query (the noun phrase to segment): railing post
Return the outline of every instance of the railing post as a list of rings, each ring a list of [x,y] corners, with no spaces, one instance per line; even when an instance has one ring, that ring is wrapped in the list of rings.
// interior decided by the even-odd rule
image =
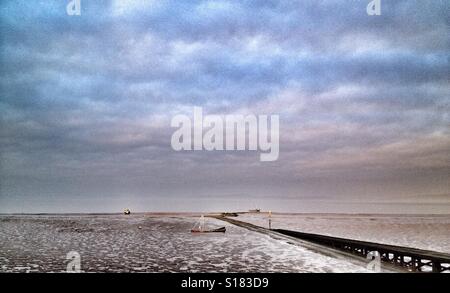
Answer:
[[[441,264],[438,262],[434,262],[433,260],[432,267],[432,272],[436,273],[440,273],[441,271]]]

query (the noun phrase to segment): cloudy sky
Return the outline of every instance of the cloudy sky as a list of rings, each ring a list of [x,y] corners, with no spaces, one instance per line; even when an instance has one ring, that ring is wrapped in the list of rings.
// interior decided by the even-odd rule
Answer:
[[[125,207],[141,211],[201,211],[244,210],[256,206],[277,211],[306,212],[361,212],[450,213],[450,84],[449,1],[382,0],[382,16],[367,16],[368,0],[292,1],[210,1],[128,0],[106,1],[81,0],[81,16],[67,16],[66,0],[44,1],[6,0],[0,2],[0,132],[0,212],[119,212]],[[192,113],[194,106],[201,106],[206,114],[280,114],[280,156],[276,162],[259,162],[259,152],[175,152],[169,143],[173,132],[169,122],[174,115]]]

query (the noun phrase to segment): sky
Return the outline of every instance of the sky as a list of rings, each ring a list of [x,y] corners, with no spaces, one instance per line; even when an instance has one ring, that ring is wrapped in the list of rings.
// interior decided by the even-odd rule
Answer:
[[[77,212],[121,212],[126,206],[133,211],[234,211],[259,207],[265,210],[295,212],[404,213],[450,213],[450,84],[449,1],[381,0],[381,16],[370,16],[365,12],[369,0],[327,1],[207,1],[129,0],[103,1],[81,0],[81,16],[68,16],[66,10],[67,0],[39,1],[0,1],[0,213]],[[177,114],[191,115],[194,107],[202,107],[205,114],[229,114],[280,115],[280,151],[278,161],[261,162],[257,151],[174,151],[170,144],[173,131],[169,121]]]

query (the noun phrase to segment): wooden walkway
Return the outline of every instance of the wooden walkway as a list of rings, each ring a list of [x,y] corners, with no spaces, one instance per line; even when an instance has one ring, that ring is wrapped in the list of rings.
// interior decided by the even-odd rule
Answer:
[[[334,237],[330,236],[280,229],[269,229],[233,219],[225,217],[214,217],[233,224],[253,230],[260,229],[277,232],[281,234],[308,241],[309,242],[358,255],[362,257],[380,257],[381,262],[389,263],[408,270],[412,272],[438,272],[450,271],[450,254],[413,248],[407,247],[390,245],[364,241]]]
[[[450,256],[449,254],[400,246],[389,245],[377,243],[341,238],[315,234],[279,229],[274,229],[276,232],[312,242],[337,249],[346,251],[366,257],[370,253],[374,258],[377,254],[382,261],[406,268],[410,271],[417,272],[427,271],[438,272],[450,271]]]

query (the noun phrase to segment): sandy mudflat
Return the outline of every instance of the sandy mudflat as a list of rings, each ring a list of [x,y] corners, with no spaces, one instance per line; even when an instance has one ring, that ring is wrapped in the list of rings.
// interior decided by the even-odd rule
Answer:
[[[367,272],[364,265],[327,256],[260,233],[233,226],[218,220],[210,219],[211,227],[227,226],[227,232],[196,235],[192,235],[189,231],[197,219],[189,215],[140,215],[127,216],[121,215],[0,215],[0,272],[64,272],[67,264],[66,256],[69,251],[77,251],[81,256],[81,270],[92,272],[277,272]]]

